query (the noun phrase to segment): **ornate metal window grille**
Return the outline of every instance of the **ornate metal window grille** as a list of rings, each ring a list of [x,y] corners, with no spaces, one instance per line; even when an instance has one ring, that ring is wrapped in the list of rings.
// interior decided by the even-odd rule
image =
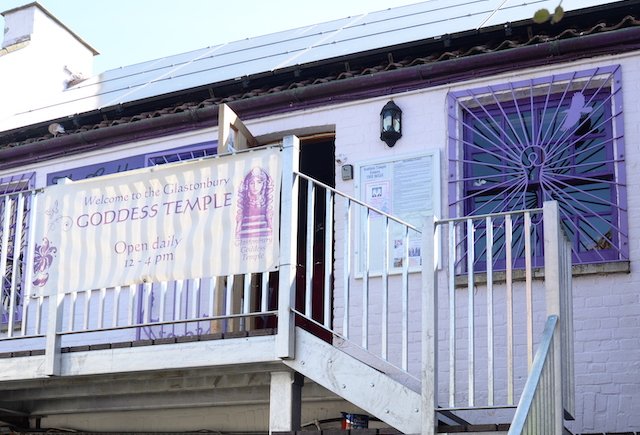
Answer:
[[[627,215],[624,152],[621,75],[619,65],[600,68],[450,93],[448,98],[449,114],[449,211],[451,216],[475,215],[541,207],[545,200],[558,200],[564,228],[572,240],[574,263],[596,263],[628,259]],[[533,216],[533,235],[535,240],[534,265],[542,265],[542,245],[541,216]],[[515,233],[513,242],[516,266],[523,249],[522,234]],[[483,252],[477,247],[476,262],[483,262]],[[493,258],[504,263],[504,255],[496,251]],[[504,233],[499,228],[496,240]]]
[[[30,197],[24,193],[33,188],[34,180],[34,173],[0,179],[0,260],[0,280],[1,324],[8,324],[12,306],[14,322],[22,319],[22,305],[24,284],[23,279],[26,266],[26,241],[28,226],[28,220],[31,204]],[[19,196],[23,196],[22,201]],[[19,236],[19,240],[15,237]]]

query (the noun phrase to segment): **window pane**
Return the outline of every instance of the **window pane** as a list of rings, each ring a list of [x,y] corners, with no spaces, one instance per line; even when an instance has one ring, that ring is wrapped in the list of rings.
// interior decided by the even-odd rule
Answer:
[[[597,217],[587,217],[580,219],[579,229],[580,233],[579,246],[579,251],[590,251],[611,249],[613,246],[613,235],[611,223],[611,216],[599,216]]]

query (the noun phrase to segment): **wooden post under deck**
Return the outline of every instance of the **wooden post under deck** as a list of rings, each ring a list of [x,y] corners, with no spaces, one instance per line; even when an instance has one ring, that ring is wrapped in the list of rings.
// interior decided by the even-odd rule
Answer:
[[[271,372],[271,378],[269,412],[269,433],[278,432],[288,432],[300,430],[301,424],[301,391],[304,381],[303,376],[295,372],[289,371]]]

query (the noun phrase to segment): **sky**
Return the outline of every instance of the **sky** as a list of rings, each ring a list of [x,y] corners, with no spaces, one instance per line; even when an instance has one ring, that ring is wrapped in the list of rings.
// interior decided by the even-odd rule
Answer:
[[[107,70],[219,44],[267,34],[313,24],[419,2],[421,0],[325,0],[319,1],[291,0],[37,0],[53,15],[101,54],[95,57],[93,74],[97,74]],[[27,4],[34,0],[0,0],[0,12]],[[0,17],[0,23],[4,29],[4,19]]]

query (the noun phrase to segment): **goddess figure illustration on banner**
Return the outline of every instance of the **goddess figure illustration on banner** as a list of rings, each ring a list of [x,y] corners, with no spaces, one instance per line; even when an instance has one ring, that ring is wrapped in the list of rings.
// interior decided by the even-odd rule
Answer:
[[[239,189],[238,196],[238,211],[236,219],[236,238],[241,239],[271,237],[272,233],[273,201],[274,189],[273,182],[269,174],[259,167],[254,167],[245,177]]]

